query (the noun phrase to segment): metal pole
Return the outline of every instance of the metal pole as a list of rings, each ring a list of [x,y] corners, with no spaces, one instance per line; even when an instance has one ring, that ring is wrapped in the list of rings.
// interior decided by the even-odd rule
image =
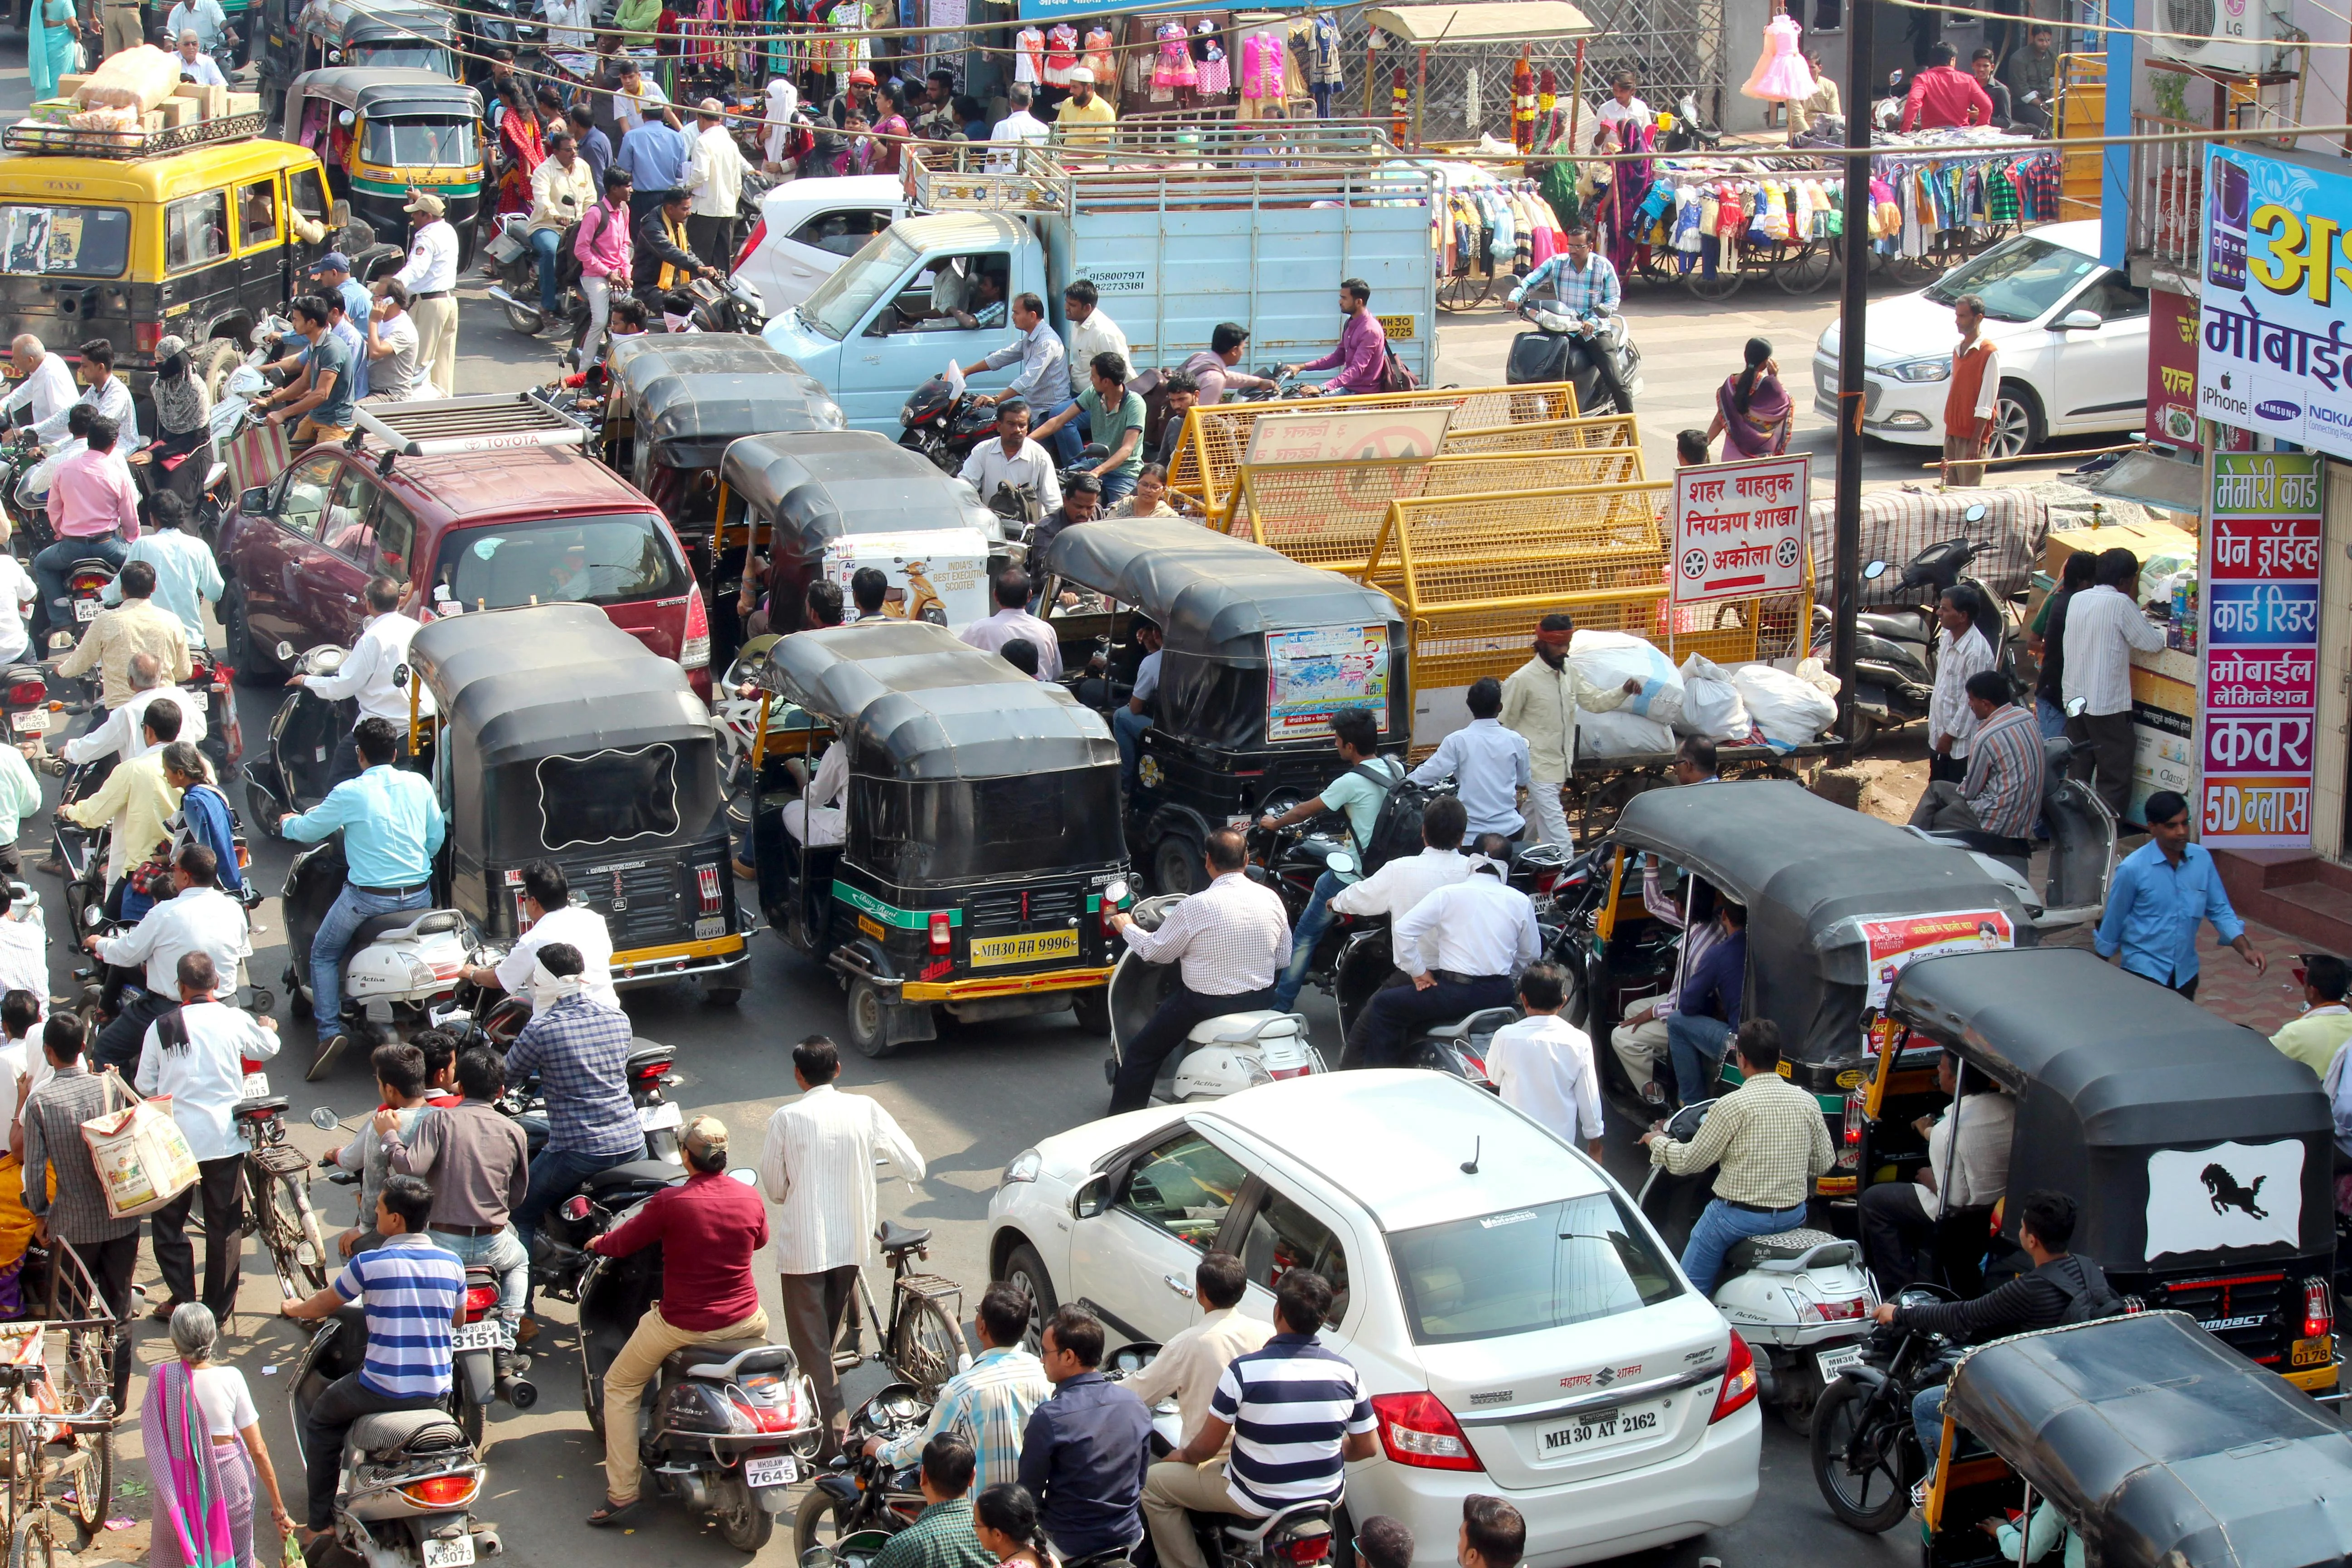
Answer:
[[[1850,54],[1846,74],[1847,142],[1843,225],[1844,256],[1841,322],[1840,400],[1835,499],[1832,669],[1840,683],[1841,735],[1853,738],[1856,629],[1860,592],[1860,524],[1864,449],[1865,320],[1869,249],[1873,53],[1876,0],[1849,0],[1851,11],[1847,39]]]

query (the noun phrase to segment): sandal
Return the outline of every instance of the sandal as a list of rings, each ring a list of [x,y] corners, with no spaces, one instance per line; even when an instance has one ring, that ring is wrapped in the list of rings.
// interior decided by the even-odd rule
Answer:
[[[641,1500],[633,1500],[623,1504],[608,1499],[585,1518],[584,1523],[594,1528],[607,1528],[621,1522],[635,1512]]]

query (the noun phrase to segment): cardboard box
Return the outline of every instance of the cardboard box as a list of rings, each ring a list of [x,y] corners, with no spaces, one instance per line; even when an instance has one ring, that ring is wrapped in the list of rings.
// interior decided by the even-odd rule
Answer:
[[[58,79],[57,90],[58,98],[76,100],[81,89],[90,79],[88,73],[61,75]]]
[[[261,113],[261,96],[257,93],[238,93],[234,91],[227,93],[226,113],[231,117]]]
[[[174,90],[173,98],[194,102],[197,107],[194,118],[206,120],[221,118],[228,112],[227,107],[230,92],[225,85],[182,82]]]
[[[33,103],[28,111],[28,118],[39,122],[62,125],[69,124],[71,115],[79,110],[79,105],[70,98],[56,98]]]
[[[168,127],[163,110],[159,108],[145,111],[141,121],[142,131],[148,135],[155,135]]]
[[[162,115],[165,129],[178,129],[197,123],[203,117],[201,106],[198,102],[175,96],[165,100],[155,111]]]

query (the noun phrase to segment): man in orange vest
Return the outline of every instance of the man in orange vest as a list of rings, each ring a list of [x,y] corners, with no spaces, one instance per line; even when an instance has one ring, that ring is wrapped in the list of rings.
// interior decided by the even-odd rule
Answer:
[[[1947,486],[1975,487],[1982,483],[1984,466],[1980,459],[1994,428],[2000,385],[1998,349],[1979,333],[1986,315],[1980,297],[1969,293],[1953,301],[1955,322],[1961,335],[1954,354],[1944,417],[1944,481]]]

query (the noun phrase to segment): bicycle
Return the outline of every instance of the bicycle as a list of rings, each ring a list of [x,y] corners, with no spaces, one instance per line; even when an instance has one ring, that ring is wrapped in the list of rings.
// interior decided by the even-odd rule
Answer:
[[[264,1078],[259,1093],[238,1101],[232,1118],[247,1148],[240,1168],[238,1238],[257,1235],[271,1261],[285,1300],[304,1300],[325,1287],[327,1253],[320,1224],[309,1196],[310,1159],[286,1142],[285,1098],[268,1096]]]
[[[906,1230],[885,1219],[876,1237],[892,1273],[892,1312],[886,1326],[861,1269],[833,1355],[836,1375],[855,1368],[866,1358],[861,1345],[865,1322],[876,1324],[878,1347],[873,1359],[888,1367],[898,1380],[913,1384],[923,1401],[934,1400],[940,1386],[968,1363],[969,1356],[957,1320],[960,1313],[961,1286],[942,1276],[913,1271],[913,1259],[927,1259],[930,1229]]]
[[[113,1348],[123,1326],[106,1307],[85,1263],[68,1241],[58,1239],[50,1249],[48,1291],[41,1330],[61,1331],[66,1339],[64,1355],[54,1383],[61,1408],[52,1420],[64,1426],[64,1433],[49,1442],[70,1444],[70,1452],[53,1461],[47,1455],[37,1455],[36,1473],[45,1479],[75,1479],[71,1516],[89,1532],[97,1533],[110,1512],[114,1487],[113,1422],[120,1414],[113,1396]],[[22,1468],[12,1458],[7,1471],[11,1491],[11,1520],[16,1520],[14,1489]],[[12,1530],[10,1568],[15,1568],[22,1534]]]

